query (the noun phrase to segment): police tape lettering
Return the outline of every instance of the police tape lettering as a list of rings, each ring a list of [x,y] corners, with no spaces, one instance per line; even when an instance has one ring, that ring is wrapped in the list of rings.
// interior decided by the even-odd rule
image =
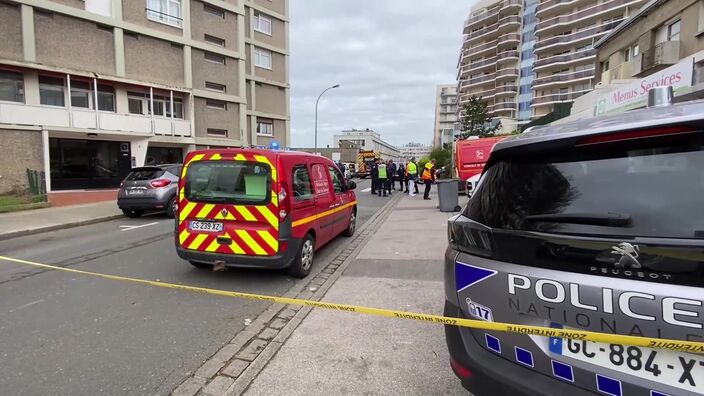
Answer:
[[[198,287],[106,274],[38,263],[30,261],[0,256],[0,261],[10,262],[19,264],[118,281],[136,283],[165,288],[230,297],[267,301],[276,303],[306,306],[392,318],[407,319],[476,329],[525,334],[617,344],[639,346],[671,350],[675,351],[700,353],[704,352],[704,342],[687,341],[623,335],[566,329],[561,329],[496,322],[439,316],[419,313],[405,312],[376,308],[292,298],[271,296]]]

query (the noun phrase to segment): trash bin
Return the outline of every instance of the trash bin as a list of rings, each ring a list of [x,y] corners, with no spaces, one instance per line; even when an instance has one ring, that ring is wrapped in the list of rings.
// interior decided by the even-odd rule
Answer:
[[[443,180],[437,180],[439,207],[440,211],[445,212],[456,212],[461,210],[459,203],[457,183],[458,183],[458,179],[445,179]]]

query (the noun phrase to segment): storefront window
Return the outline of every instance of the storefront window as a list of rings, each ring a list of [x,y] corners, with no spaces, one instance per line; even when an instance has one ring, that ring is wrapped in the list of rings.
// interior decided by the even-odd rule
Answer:
[[[117,188],[122,180],[126,177],[131,168],[130,142],[120,142],[50,138],[50,163],[51,185],[52,190],[84,189]]]
[[[172,147],[148,147],[147,153],[145,161],[145,165],[172,164],[179,163],[183,163],[183,152],[182,148]]]

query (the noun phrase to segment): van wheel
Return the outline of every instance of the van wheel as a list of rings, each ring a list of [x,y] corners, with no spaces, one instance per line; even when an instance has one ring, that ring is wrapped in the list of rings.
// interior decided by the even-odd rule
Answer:
[[[143,213],[142,211],[127,209],[123,209],[122,211],[125,216],[131,218],[136,218],[140,217]]]
[[[348,237],[349,237],[353,236],[356,230],[356,211],[352,210],[350,217],[348,228],[345,230],[343,234]]]
[[[176,198],[175,196],[170,199],[168,204],[166,208],[166,215],[171,218],[174,218],[177,211],[177,205]]]
[[[189,261],[190,264],[195,267],[201,269],[212,269],[213,266],[210,264],[203,263],[191,261]]]
[[[297,255],[292,264],[288,269],[288,274],[296,278],[305,278],[310,272],[312,267],[315,251],[315,244],[313,236],[311,234],[307,234],[304,238],[301,244]]]

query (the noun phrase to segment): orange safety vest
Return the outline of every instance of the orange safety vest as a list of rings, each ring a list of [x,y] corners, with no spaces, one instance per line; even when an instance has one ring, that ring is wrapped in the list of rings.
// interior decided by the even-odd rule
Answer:
[[[421,177],[422,177],[423,180],[432,180],[433,178],[432,172],[433,168],[433,167],[432,163],[428,162],[429,163],[426,163]]]

